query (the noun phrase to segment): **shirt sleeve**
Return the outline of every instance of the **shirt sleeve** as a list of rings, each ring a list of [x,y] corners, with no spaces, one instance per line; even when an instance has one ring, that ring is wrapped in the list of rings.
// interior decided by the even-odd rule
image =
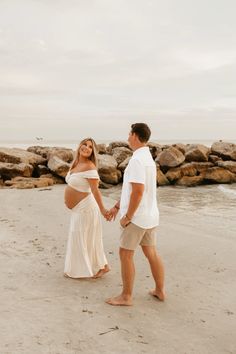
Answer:
[[[90,170],[83,172],[82,175],[84,178],[93,179],[100,179],[98,174],[97,170]]]
[[[131,159],[129,163],[128,180],[129,183],[136,183],[145,184],[145,169],[144,167],[139,160],[135,159]]]

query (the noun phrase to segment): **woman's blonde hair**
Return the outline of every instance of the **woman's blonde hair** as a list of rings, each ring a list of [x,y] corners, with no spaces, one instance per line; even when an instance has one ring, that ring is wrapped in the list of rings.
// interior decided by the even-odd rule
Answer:
[[[98,152],[97,146],[95,142],[92,138],[84,138],[80,143],[76,151],[74,160],[73,161],[71,165],[70,170],[74,168],[78,163],[79,162],[80,152],[79,152],[82,145],[86,143],[87,141],[91,141],[92,145],[92,152],[89,158],[94,164],[96,167],[97,169],[98,163],[98,158],[97,156]]]

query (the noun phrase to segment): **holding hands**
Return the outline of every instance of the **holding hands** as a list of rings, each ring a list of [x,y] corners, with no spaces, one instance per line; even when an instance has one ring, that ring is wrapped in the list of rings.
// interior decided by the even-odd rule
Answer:
[[[109,210],[104,210],[102,213],[102,214],[107,221],[112,221],[112,220],[114,221],[116,217],[119,210],[119,207],[116,205]]]
[[[117,203],[109,210],[104,209],[102,213],[102,214],[107,221],[113,221],[115,220],[119,210],[120,209],[118,205],[120,204],[118,203]],[[126,215],[121,218],[120,223],[121,227],[124,228],[130,224],[131,220],[126,213]]]

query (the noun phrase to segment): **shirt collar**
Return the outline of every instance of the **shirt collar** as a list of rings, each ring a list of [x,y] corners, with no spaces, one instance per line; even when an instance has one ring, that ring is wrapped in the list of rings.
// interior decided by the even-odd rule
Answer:
[[[144,152],[149,151],[149,147],[145,146],[140,148],[139,148],[133,152],[133,156],[136,156]]]

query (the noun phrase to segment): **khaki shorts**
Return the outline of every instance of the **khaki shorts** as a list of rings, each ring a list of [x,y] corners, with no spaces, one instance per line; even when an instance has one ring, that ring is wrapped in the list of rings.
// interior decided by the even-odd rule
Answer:
[[[120,237],[120,247],[126,249],[130,250],[134,250],[136,249],[138,245],[145,246],[155,246],[156,244],[156,235],[157,227],[154,227],[149,229],[145,229],[138,226],[132,223],[131,223],[123,229],[123,230]]]

